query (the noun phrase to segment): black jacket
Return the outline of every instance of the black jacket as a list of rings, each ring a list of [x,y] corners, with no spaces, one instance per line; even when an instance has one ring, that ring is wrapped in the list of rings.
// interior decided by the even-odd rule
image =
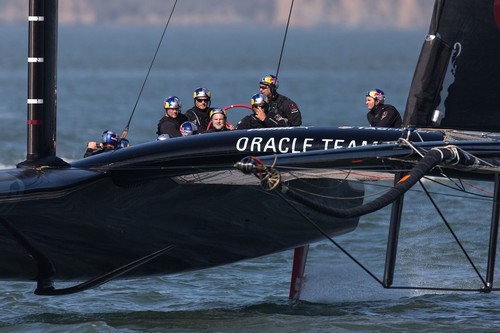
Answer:
[[[286,120],[282,118],[281,119],[277,121],[273,118],[267,117],[264,121],[260,121],[260,120],[256,118],[254,114],[246,116],[239,121],[237,125],[237,129],[246,129],[259,128],[282,127],[286,127]]]
[[[368,112],[367,117],[368,121],[372,127],[387,127],[400,128],[402,124],[402,120],[400,114],[394,106],[387,104],[378,104],[373,109]]]
[[[268,97],[269,101],[269,112],[268,117],[275,118],[280,116],[286,119],[287,123],[288,124],[284,126],[299,126],[302,124],[301,113],[296,103],[287,97],[276,93]]]
[[[207,107],[204,111],[194,106],[185,113],[189,121],[194,122],[198,127],[198,132],[201,133],[206,132],[207,127],[210,120],[209,115],[212,108]]]
[[[115,149],[111,147],[104,147],[102,148],[95,149],[89,148],[87,148],[85,154],[84,153],[84,158],[87,157],[99,154],[105,152],[113,151]]]
[[[189,120],[188,119],[184,114],[179,113],[177,117],[175,118],[164,116],[160,119],[158,124],[157,135],[165,134],[169,134],[173,137],[180,137],[181,135],[179,128],[182,123]]]

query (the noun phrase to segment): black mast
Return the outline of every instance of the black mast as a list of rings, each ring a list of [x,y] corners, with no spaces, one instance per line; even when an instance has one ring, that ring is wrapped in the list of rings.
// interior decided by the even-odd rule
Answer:
[[[27,133],[27,155],[26,160],[18,166],[27,166],[57,164],[61,162],[56,156],[56,97],[57,63],[58,0],[29,0],[29,15],[28,19],[29,29],[28,64]]]

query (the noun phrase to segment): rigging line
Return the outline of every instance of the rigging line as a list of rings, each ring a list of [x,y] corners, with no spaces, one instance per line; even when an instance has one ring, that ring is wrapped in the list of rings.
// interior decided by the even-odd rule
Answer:
[[[443,214],[432,197],[427,190],[423,183],[419,180],[420,185],[421,187],[424,191],[442,220],[445,224],[455,241],[460,248],[479,278],[482,282],[485,287],[487,287],[487,285],[485,281],[478,270],[476,266],[470,257],[460,241]]]
[[[472,198],[470,199],[485,199],[483,200],[490,199],[487,201],[492,201],[492,193],[473,186],[472,184],[468,184],[459,178],[460,184],[458,184],[450,178],[446,178],[456,186],[449,185],[437,180],[428,177],[424,177],[426,180],[455,191],[462,192],[469,195],[470,196],[463,196],[447,194],[448,193],[436,193],[441,194],[446,196],[464,198],[470,198],[471,195],[479,198]],[[489,194],[485,194],[475,193],[470,191],[465,188],[464,183],[471,187]]]
[[[309,191],[298,188],[292,187],[293,186],[288,186],[288,188],[298,192],[307,194],[316,197],[328,199],[346,200],[350,200],[364,198],[369,198],[374,196],[378,197],[384,193],[386,193],[386,189],[382,190],[379,192],[373,193],[368,195],[364,194],[360,196],[354,196],[348,197],[344,196],[340,197],[331,196],[323,195]]]
[[[383,282],[373,273],[367,268],[359,261],[332,238],[318,225],[301,211],[286,198],[283,194],[281,190],[274,191],[279,197],[308,222],[336,247],[342,252],[357,265],[369,275],[377,282],[381,285],[384,286]]]
[[[106,171],[124,171],[151,170],[190,170],[195,171],[198,173],[218,171],[226,171],[234,169],[232,165],[223,164],[213,165],[206,165],[184,166],[178,165],[180,166],[171,165],[173,166],[124,166],[103,164],[103,165],[92,166],[86,167],[80,167],[74,171],[81,170]],[[168,160],[163,162],[169,162]]]
[[[174,12],[177,2],[177,0],[175,0],[174,4],[171,11],[158,44],[152,60],[142,85],[134,106],[132,112],[128,121],[122,133],[122,138],[125,138],[128,132],[129,128],[131,122],[144,88],[150,74],[151,70],[156,58],[165,35],[167,29]]]
[[[203,170],[212,171],[213,169],[224,170],[234,170],[234,165],[230,164],[205,165],[185,166],[178,165],[162,166],[145,166],[141,165],[135,166],[121,166],[115,162],[111,164],[106,164],[84,167],[78,167],[77,171],[78,170],[95,170],[100,171],[123,170],[189,170],[198,169],[202,172],[206,172]],[[56,167],[48,166],[44,168],[44,170],[55,169],[61,169],[61,167]],[[159,160],[154,162],[161,162],[170,163],[173,161],[165,160]],[[303,172],[303,174],[308,175],[316,175],[317,173],[312,172],[308,173]],[[314,168],[306,169],[300,168],[299,170],[317,170]],[[288,169],[284,169],[284,172],[288,172],[293,173],[290,171],[285,171]],[[287,168],[291,170],[293,168]]]
[[[276,78],[278,78],[279,71],[282,58],[285,44],[286,39],[290,21],[293,7],[294,1],[295,0],[292,0],[291,3],[289,14],[288,18],[285,32],[281,49],[280,56],[276,72]]]
[[[477,186],[467,181],[461,179],[460,181],[470,187],[478,191],[485,193],[489,194],[488,195],[487,197],[491,198],[493,196],[493,192],[489,191],[488,190]],[[479,195],[478,193],[477,195]]]
[[[447,188],[451,190],[467,194],[465,195],[460,195],[447,193],[443,192],[429,191],[430,194],[439,195],[450,197],[466,199],[471,200],[478,200],[491,202],[493,196],[489,195],[484,195],[466,190],[465,188],[460,187],[456,187],[448,185],[435,179],[424,176],[424,180],[430,181],[436,184]],[[393,185],[379,184],[374,183],[370,181],[358,180],[348,180],[351,182],[361,183],[366,186],[375,187],[381,187],[386,189],[393,187]],[[417,193],[421,193],[424,191],[412,188],[407,191],[410,192]],[[447,178],[451,181],[456,185],[453,179]],[[473,187],[470,183],[469,186]],[[382,193],[383,191],[379,191]]]
[[[310,172],[300,171],[286,171],[284,170],[280,172],[285,172],[291,175],[297,179],[307,178],[308,176],[315,175],[322,175],[327,176],[332,174],[333,172],[335,175],[339,175],[339,180],[343,180],[343,181],[347,180],[348,176],[350,172],[346,174],[346,173],[341,170],[336,171],[336,170],[331,171],[327,172],[322,172],[316,173],[309,171]],[[340,177],[341,174],[344,177]],[[317,187],[319,186],[314,186]]]
[[[452,185],[445,184],[443,181],[438,181],[438,180],[431,177],[424,176],[424,179],[449,189],[461,192],[468,193],[469,193],[465,188],[461,182],[459,178],[458,182],[454,179],[451,178],[444,173],[440,172],[442,177],[446,180],[448,180]]]
[[[97,171],[101,172],[118,171],[138,171],[142,170],[146,171],[151,170],[168,170],[166,171],[175,170],[183,171],[186,170],[197,170],[197,173],[201,173],[219,171],[232,171],[232,166],[224,165],[210,165],[188,166],[121,166],[111,165],[105,164],[107,165],[98,165],[92,166],[80,167],[69,169],[65,169],[65,171],[73,171],[77,172],[83,170]],[[44,169],[46,170],[63,169],[61,168],[55,168],[49,167]]]
[[[313,221],[299,210],[297,207],[287,200],[280,191],[276,191],[277,195],[313,226],[326,238],[335,246],[357,265],[362,269],[369,275],[377,282],[382,286],[387,289],[408,289],[423,290],[446,291],[470,291],[472,292],[481,291],[481,289],[474,288],[457,288],[435,287],[404,286],[394,286],[386,287],[380,279],[352,255],[346,250],[338,243],[331,238],[326,232]],[[485,283],[481,276],[479,275],[484,284]],[[479,274],[477,270],[475,271]]]
[[[491,202],[493,196],[489,195],[484,195],[477,193],[471,192],[467,190],[461,188],[453,187],[449,185],[443,183],[431,178],[424,177],[425,180],[431,181],[438,185],[449,188],[449,189],[467,194],[468,195],[461,195],[439,192],[429,191],[430,194],[439,195],[449,197],[465,199],[472,200],[478,200]],[[375,187],[381,187],[385,189],[369,195],[365,195],[362,197],[370,197],[381,193],[385,193],[387,188],[393,187],[393,185],[379,184],[374,184],[371,180],[367,181],[361,180],[348,180],[348,181],[362,184],[366,186]],[[417,193],[421,193],[424,191],[412,188],[407,191],[410,192]],[[301,192],[307,192],[297,188],[292,188],[296,191]],[[308,192],[312,195],[321,196],[320,195]]]

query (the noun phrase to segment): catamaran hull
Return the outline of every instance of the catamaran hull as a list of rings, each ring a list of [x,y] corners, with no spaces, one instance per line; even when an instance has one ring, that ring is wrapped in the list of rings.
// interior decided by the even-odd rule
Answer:
[[[95,178],[85,185],[58,191],[52,198],[16,201],[0,205],[3,218],[22,235],[31,245],[51,262],[55,269],[54,278],[67,279],[92,277],[104,273],[170,245],[175,246],[172,250],[131,272],[132,275],[168,274],[211,267],[262,256],[317,241],[323,237],[306,219],[311,219],[330,235],[338,235],[354,230],[357,225],[358,219],[335,219],[315,212],[294,202],[295,209],[279,197],[264,191],[257,185],[187,184],[179,184],[169,177],[159,177],[131,187],[117,186],[109,176]],[[37,274],[37,264],[22,245],[3,227],[0,233],[0,277],[4,279],[33,279]],[[363,188],[355,184],[326,179],[317,179],[306,182],[299,180],[292,185],[307,189],[323,187],[322,194],[334,197],[352,196],[363,198]],[[342,200],[337,200],[334,205],[345,206]],[[360,204],[359,199],[350,201],[352,205]]]
[[[264,191],[255,176],[246,176],[233,168],[234,163],[248,155],[292,154],[298,156],[307,151],[379,144],[397,140],[405,132],[394,129],[317,127],[313,128],[282,128],[207,134],[148,143],[94,156],[77,161],[66,167],[19,168],[0,172],[0,279],[31,279],[43,273],[44,278],[65,279],[82,279],[102,274],[159,250],[173,246],[169,251],[128,273],[132,275],[169,274],[221,265],[274,253],[317,241],[323,238],[322,231],[333,237],[356,229],[358,219],[335,219],[293,201],[288,201],[278,194]],[[299,178],[288,181],[294,188],[315,194],[314,199],[332,207],[352,207],[362,203],[363,189],[362,185],[320,176]],[[435,141],[444,137],[438,132],[422,132],[412,137]],[[311,222],[318,225],[321,231],[314,227]]]

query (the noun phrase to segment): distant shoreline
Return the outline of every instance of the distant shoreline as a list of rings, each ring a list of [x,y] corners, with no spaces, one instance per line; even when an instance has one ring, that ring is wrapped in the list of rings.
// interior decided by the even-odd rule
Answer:
[[[312,1],[296,1],[292,13],[290,27],[314,28],[323,26],[350,29],[388,29],[409,30],[425,27],[429,24],[434,0],[357,0],[316,0]],[[177,3],[170,25],[175,26],[219,26],[223,27],[256,25],[265,27],[286,26],[291,0],[261,0],[243,1],[221,0],[182,0]],[[165,25],[172,9],[173,1],[157,0],[138,1],[134,0],[59,0],[59,25],[130,25],[134,26],[145,25]],[[0,5],[0,25],[21,23],[26,22],[28,11],[28,0],[1,0]]]

